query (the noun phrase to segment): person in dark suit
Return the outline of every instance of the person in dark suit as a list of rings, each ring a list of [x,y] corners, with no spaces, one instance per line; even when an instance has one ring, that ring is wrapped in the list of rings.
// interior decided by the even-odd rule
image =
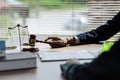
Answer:
[[[69,60],[64,64],[61,64],[60,66],[62,73],[63,77],[67,80],[120,80],[120,73],[119,75],[120,71],[120,40],[116,41],[114,45],[111,47],[109,51],[106,51],[101,54],[92,61],[93,62],[81,64],[77,61],[73,59]]]
[[[60,66],[62,73],[63,77],[67,80],[120,80],[120,47],[120,38],[119,40],[115,42],[111,48],[107,51],[101,52],[103,54],[101,54],[89,63],[80,64],[77,60],[72,59],[67,61],[65,64],[61,64]],[[78,45],[87,44],[96,43],[100,41],[103,41],[108,39],[120,31],[120,12],[118,12],[118,14],[114,16],[111,20],[109,20],[103,25],[102,25],[95,29],[90,31],[84,32],[86,33],[79,34],[70,38],[64,38],[64,39],[57,37],[49,37],[44,41],[43,42],[50,44],[51,47],[54,48],[64,47],[68,45]]]
[[[102,25],[97,28],[90,31],[85,32],[74,36],[72,37],[65,38],[57,37],[49,37],[43,41],[40,42],[42,42],[50,44],[51,47],[54,48],[64,47],[68,45],[78,45],[85,44],[98,43],[99,41],[103,41],[108,39],[120,31],[120,12],[118,12],[117,15],[115,15],[112,19],[107,21],[104,25]]]

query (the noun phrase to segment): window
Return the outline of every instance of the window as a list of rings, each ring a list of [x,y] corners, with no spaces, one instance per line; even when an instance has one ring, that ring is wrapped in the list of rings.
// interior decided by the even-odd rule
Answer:
[[[39,2],[37,2],[41,4],[36,4],[37,5],[33,8],[35,9],[31,9],[31,12],[35,12],[37,13],[30,16],[35,18],[33,18],[29,19],[29,22],[27,23],[30,27],[29,28],[30,33],[37,34],[35,33],[39,34],[43,34],[58,35],[69,35],[78,33],[78,32],[83,30],[81,30],[83,26],[83,25],[87,26],[87,20],[84,19],[87,19],[86,13],[87,11],[87,1],[85,0],[39,0]],[[31,4],[30,6],[32,6]],[[81,21],[82,19],[82,23]]]
[[[95,28],[98,27],[103,24],[108,20],[112,19],[114,15],[115,15],[119,12],[120,6],[120,1],[118,0],[89,0],[88,3],[89,8],[88,11],[89,21],[89,25],[88,29],[90,29],[90,30]]]
[[[0,29],[4,28],[5,32],[1,32],[1,34],[0,35],[5,37],[5,36],[10,33],[6,33],[9,32],[12,34],[10,35],[14,35],[18,34],[17,28],[13,30],[8,31],[8,27],[14,27],[18,24],[22,25],[20,26],[24,26],[27,25],[28,26],[28,30],[30,34],[38,34],[43,35],[41,34],[59,35],[72,35],[77,33],[83,29],[85,29],[81,27],[87,26],[87,19],[86,21],[87,13],[87,1],[85,0],[4,0],[0,2],[2,3],[3,2],[7,5],[5,9],[1,9],[5,11],[1,11],[1,21],[0,19],[1,24]],[[24,30],[23,32],[21,28],[21,33],[23,34]],[[76,27],[73,27],[74,26]]]
[[[110,19],[120,10],[118,10],[120,7],[120,1],[118,0],[76,0],[0,0],[0,38],[6,38],[6,35],[18,35],[18,29],[16,28],[12,30],[9,30],[10,27],[14,27],[18,24],[22,25],[21,29],[20,28],[21,32],[20,34],[30,34],[49,35],[73,35],[87,31],[92,29],[98,27],[106,22],[106,20]],[[23,27],[25,27],[26,25],[28,26],[27,28],[22,28]]]
[[[88,3],[88,7],[89,7],[88,11],[89,21],[89,28],[88,26],[87,30],[90,30],[100,26],[101,25],[106,24],[104,23],[108,20],[111,20],[114,16],[115,15],[119,12],[120,6],[120,1],[118,0],[89,0]],[[120,34],[117,34],[115,35],[109,39],[107,40],[110,41],[112,40],[113,41],[118,39],[119,35]]]

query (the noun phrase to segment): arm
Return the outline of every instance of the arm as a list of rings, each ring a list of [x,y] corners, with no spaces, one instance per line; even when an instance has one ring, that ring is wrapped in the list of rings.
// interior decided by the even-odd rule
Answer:
[[[108,20],[107,23],[106,23],[103,25],[102,25],[99,27],[93,30],[89,31],[88,31],[84,33],[79,34],[73,37],[68,38],[64,39],[57,37],[50,37],[44,41],[42,42],[50,44],[51,47],[54,48],[64,47],[68,45],[72,45],[85,44],[96,43],[100,41],[103,41],[108,39],[114,35],[118,32],[120,31],[120,12],[115,16],[114,16],[112,20]]]
[[[75,35],[77,36],[79,41],[80,41],[80,44],[84,44],[93,43],[100,41],[106,40],[113,36],[114,35],[118,32],[120,31],[120,25],[119,27],[120,23],[120,11],[118,14],[114,16],[112,20],[108,20],[107,23],[106,23],[103,25],[102,25],[96,29],[94,30],[89,31],[81,34]]]
[[[67,69],[61,69],[63,73],[63,70],[64,70],[64,75],[66,79],[67,80],[111,80],[120,79],[119,74],[118,74],[120,71],[120,53],[119,55],[120,51],[120,40],[114,44],[110,50],[111,51],[105,52],[100,55],[90,63],[86,64],[77,64],[73,62],[74,63],[69,63],[69,66],[68,63],[66,64],[61,65],[62,68],[64,68],[64,66],[66,67],[67,65]]]

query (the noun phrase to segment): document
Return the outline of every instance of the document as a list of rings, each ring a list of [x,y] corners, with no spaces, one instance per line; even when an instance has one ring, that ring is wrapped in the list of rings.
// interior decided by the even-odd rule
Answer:
[[[46,62],[51,61],[62,61],[67,60],[71,58],[75,58],[81,60],[90,60],[95,58],[97,56],[95,55],[89,51],[85,50],[78,50],[76,51],[68,51],[54,52],[41,52],[39,53],[39,57],[41,60],[41,62],[45,62],[48,61]]]
[[[37,64],[36,66],[36,56],[33,54],[29,52],[17,52],[19,53],[14,53],[6,54],[5,58],[1,58],[0,61],[0,71],[7,71],[12,70],[25,69],[36,68]]]

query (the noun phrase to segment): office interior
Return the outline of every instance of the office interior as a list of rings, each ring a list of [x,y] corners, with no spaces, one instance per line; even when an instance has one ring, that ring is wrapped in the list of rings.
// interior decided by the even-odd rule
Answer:
[[[43,40],[50,36],[55,36],[66,37],[73,36],[77,34],[85,32],[96,28],[103,24],[108,20],[110,19],[119,12],[120,5],[120,1],[118,0],[0,0],[0,40],[2,40],[6,41],[6,45],[9,46],[20,46],[24,43],[27,43],[29,39],[29,36],[32,34],[36,35],[38,40]],[[44,46],[43,47],[39,47],[43,49],[43,51],[45,50]],[[47,48],[50,48],[50,46],[46,45],[48,46]],[[47,65],[46,63],[42,65]],[[55,50],[50,50],[53,51]]]

